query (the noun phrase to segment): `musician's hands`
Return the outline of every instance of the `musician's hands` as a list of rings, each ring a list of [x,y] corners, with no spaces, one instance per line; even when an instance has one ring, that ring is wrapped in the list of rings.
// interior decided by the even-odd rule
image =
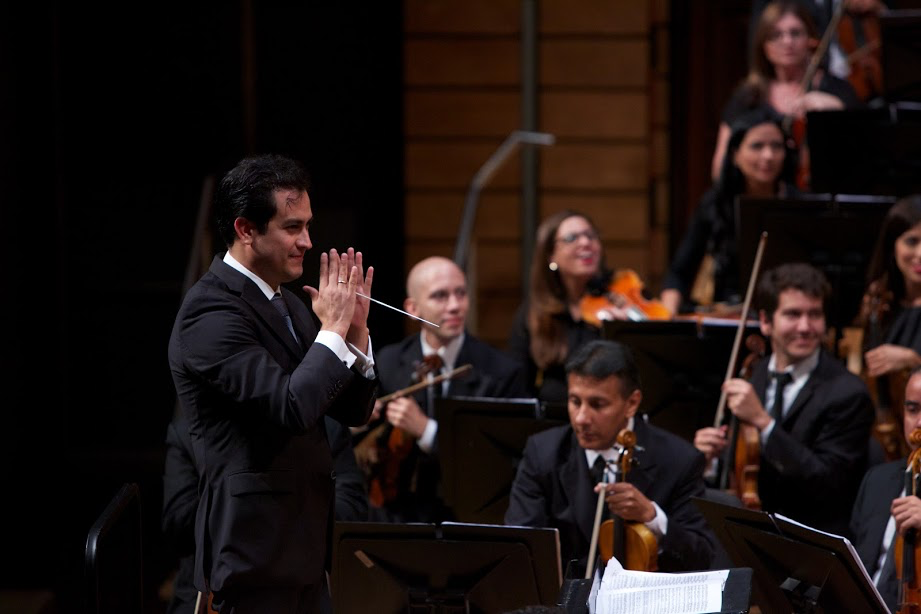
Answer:
[[[867,352],[864,357],[869,377],[875,377],[903,369],[910,369],[921,364],[921,357],[913,349],[891,344],[883,344]]]
[[[698,430],[695,434],[693,445],[704,454],[708,463],[722,454],[723,450],[727,447],[728,443],[727,433],[728,427],[724,425],[717,428],[711,427],[706,427]]]
[[[367,356],[369,333],[367,323],[370,301],[356,295],[355,307],[348,331],[345,338],[347,342],[351,343]],[[368,267],[366,274],[363,265],[362,252],[356,252],[351,246],[344,255],[348,270],[357,269],[357,282],[356,291],[366,296],[370,296],[374,270],[373,267]]]
[[[417,439],[421,438],[428,423],[429,419],[421,409],[417,402],[411,397],[402,397],[389,402],[386,406],[386,418],[392,425],[399,428],[408,433]]]
[[[652,502],[633,485],[626,482],[597,484],[594,492],[599,493],[602,489],[606,489],[605,501],[610,512],[627,521],[649,522],[656,517],[656,509]]]
[[[906,496],[895,499],[892,503],[891,508],[891,512],[895,520],[898,533],[904,535],[907,530],[912,529],[921,529],[921,498],[914,496]]]
[[[335,249],[331,249],[329,253],[321,253],[318,289],[308,286],[302,287],[311,297],[313,311],[321,321],[321,329],[335,332],[345,339],[349,331],[356,307],[356,299],[355,292],[359,285],[359,273],[357,267],[349,265],[348,254],[339,255]]]
[[[723,383],[722,389],[727,395],[727,406],[737,418],[756,427],[760,431],[764,430],[770,423],[772,418],[764,408],[756,392],[749,381],[739,378],[732,378]]]
[[[819,111],[840,110],[844,109],[844,104],[840,98],[830,94],[816,90],[811,90],[795,101],[794,106],[797,115],[801,116],[810,111]]]
[[[610,305],[598,310],[595,314],[596,318],[600,321],[612,321],[616,320],[621,321],[625,321],[629,319],[628,313],[626,309],[614,305]]]
[[[681,303],[682,297],[681,292],[676,289],[666,289],[661,292],[660,301],[670,312],[673,316],[678,313]]]

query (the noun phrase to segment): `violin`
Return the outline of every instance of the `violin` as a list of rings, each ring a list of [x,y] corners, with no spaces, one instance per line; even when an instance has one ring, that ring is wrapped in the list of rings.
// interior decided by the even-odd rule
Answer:
[[[919,575],[921,571],[921,548],[916,548],[917,534],[916,529],[910,529],[903,535],[899,535],[894,544],[894,554],[897,565],[896,573],[899,583],[898,614],[921,614],[921,579]],[[909,437],[911,445],[914,449],[909,456],[905,476],[905,489],[906,495],[917,496],[921,493],[919,474],[921,465],[921,429],[917,429],[911,433]]]
[[[603,312],[605,308],[616,307],[626,310],[629,321],[666,320],[671,319],[671,313],[660,301],[653,299],[647,299],[643,294],[644,285],[636,272],[630,269],[623,269],[616,273],[606,288],[600,289],[590,288],[580,301],[580,310],[583,320],[595,327],[600,328],[604,319]]]
[[[891,461],[905,456],[908,452],[901,422],[897,409],[903,406],[907,375],[904,371],[872,377],[868,374],[866,366],[862,360],[862,355],[859,351],[854,360],[859,367],[857,371],[867,387],[876,411],[873,434],[883,447],[887,461]],[[883,322],[892,300],[892,293],[886,289],[880,280],[870,282],[857,320],[863,330],[862,352],[866,352],[884,343]]]
[[[633,521],[628,522],[616,516],[603,522],[599,530],[599,547],[602,560],[607,561],[614,555],[625,569],[637,571],[656,571],[658,546],[656,537],[651,530],[642,523]],[[636,434],[632,431],[623,428],[617,436],[618,452],[618,459],[614,466],[614,483],[626,481],[628,471],[637,462],[633,455],[636,444]]]
[[[730,421],[730,436],[732,464],[724,463],[720,475],[719,485],[722,490],[734,491],[747,509],[761,510],[761,501],[758,492],[758,476],[760,469],[760,434],[755,427],[740,420],[733,414]],[[730,379],[734,374],[740,348],[759,270],[767,240],[767,232],[762,232],[749,281],[738,327],[733,345],[726,376],[726,380]],[[755,360],[765,352],[764,340],[756,335],[749,335],[746,345],[750,352],[743,365],[740,375],[747,379],[750,375]],[[713,426],[719,428],[723,422],[727,400],[726,392],[722,390]]]
[[[865,102],[883,94],[883,75],[881,55],[881,30],[879,14],[880,9],[863,11],[857,11],[848,6],[845,16],[840,22],[837,31],[838,44],[846,56],[850,70],[848,80],[860,99]]]
[[[412,436],[383,419],[380,424],[370,431],[354,448],[356,459],[370,476],[368,486],[370,504],[378,508],[396,499],[399,489],[399,475],[402,462],[407,458],[415,441]],[[429,379],[428,375],[442,368],[443,364],[439,356],[433,355],[424,358],[417,366],[412,378],[416,383],[378,399],[381,404],[385,404],[393,400],[464,374],[472,369],[472,365],[468,364]]]

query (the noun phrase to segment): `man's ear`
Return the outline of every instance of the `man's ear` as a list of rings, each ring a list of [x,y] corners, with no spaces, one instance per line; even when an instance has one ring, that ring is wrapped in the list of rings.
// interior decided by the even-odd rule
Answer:
[[[636,389],[627,397],[626,404],[626,410],[625,414],[627,418],[634,417],[640,405],[642,398],[642,393],[640,389]]]
[[[234,227],[237,239],[245,245],[252,245],[253,237],[256,231],[255,225],[248,219],[241,217],[237,217],[234,222]]]
[[[417,315],[416,304],[415,300],[411,297],[407,297],[404,301],[403,305],[405,310],[412,315]]]
[[[772,322],[769,318],[765,310],[761,309],[763,310],[759,310],[759,319],[760,329],[762,333],[766,338],[770,338],[772,329]]]

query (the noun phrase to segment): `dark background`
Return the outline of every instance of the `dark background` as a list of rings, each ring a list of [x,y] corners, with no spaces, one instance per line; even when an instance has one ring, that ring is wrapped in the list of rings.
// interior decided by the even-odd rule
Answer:
[[[398,4],[241,2],[127,3],[103,7],[61,2],[6,9],[0,25],[0,209],[5,230],[2,252],[6,315],[0,455],[4,543],[0,587],[52,590],[61,611],[82,611],[83,552],[87,531],[123,482],[139,483],[144,527],[145,596],[153,608],[158,587],[175,563],[158,537],[164,430],[174,410],[175,397],[166,361],[167,340],[182,293],[204,181],[221,175],[248,153],[283,153],[303,160],[313,176],[314,247],[305,260],[306,281],[314,285],[320,251],[354,245],[377,270],[374,295],[394,305],[402,302],[402,187],[401,16]],[[376,348],[404,336],[403,319],[372,307],[370,324]]]

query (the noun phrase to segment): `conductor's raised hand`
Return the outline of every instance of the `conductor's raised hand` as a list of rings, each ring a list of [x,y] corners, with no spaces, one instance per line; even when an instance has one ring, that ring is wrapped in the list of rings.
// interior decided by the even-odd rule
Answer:
[[[335,332],[345,339],[354,315],[359,276],[356,266],[349,267],[347,254],[339,255],[335,249],[331,249],[329,253],[321,253],[318,289],[305,285],[303,289],[311,296],[313,309],[321,323],[321,329]]]
[[[356,295],[356,304],[347,334],[345,339],[354,345],[362,352],[367,354],[368,348],[369,331],[367,325],[367,320],[370,304],[369,299]],[[345,254],[349,270],[357,269],[357,293],[370,297],[374,271],[373,267],[368,267],[367,272],[364,271],[362,254],[349,247]]]

